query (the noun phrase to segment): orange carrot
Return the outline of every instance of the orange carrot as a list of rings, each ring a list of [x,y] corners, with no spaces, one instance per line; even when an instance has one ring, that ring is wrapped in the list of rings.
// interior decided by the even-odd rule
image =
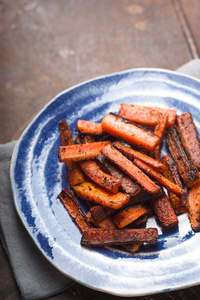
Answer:
[[[140,124],[152,126],[155,126],[158,120],[158,117],[160,113],[164,114],[168,116],[167,128],[169,128],[173,126],[175,122],[176,118],[176,111],[177,110],[154,107],[149,107],[138,105],[125,104],[121,104],[120,110],[119,111],[119,115],[124,117],[129,120]]]
[[[158,221],[161,227],[165,230],[177,225],[178,223],[178,219],[173,209],[170,201],[168,197],[165,194],[161,196],[154,198],[150,200],[150,203]]]
[[[82,209],[72,193],[71,192],[70,190],[66,189],[64,189],[58,196],[67,210],[70,215],[77,225],[81,231],[82,232],[83,232],[91,227],[87,221],[86,217],[82,210]]]
[[[101,152],[100,151],[103,146],[112,143],[109,141],[105,141],[103,142],[98,142],[86,144],[82,144],[66,146],[60,146],[58,149],[58,153],[59,161],[62,162],[75,161],[75,162],[84,160],[93,159],[99,155],[100,155]]]
[[[139,204],[140,205],[136,205],[128,207],[122,210],[113,216],[113,220],[117,228],[122,228],[135,221],[142,216],[148,213],[148,209],[143,205]]]
[[[162,174],[162,175],[175,184],[182,188],[183,188],[182,182],[181,182],[177,167],[171,155],[170,154],[166,154],[168,155],[163,156],[161,160],[166,166],[167,168]],[[168,191],[168,195],[174,209],[177,214],[186,212],[187,210],[187,206],[186,195],[183,195],[179,196],[179,197],[170,191]]]
[[[80,132],[86,134],[90,134],[99,135],[103,133],[102,130],[101,123],[96,123],[88,121],[82,120],[78,120],[77,124],[77,128],[76,129]]]
[[[109,144],[110,145],[105,145],[101,150],[101,152],[104,156],[115,164],[127,174],[132,178],[138,182],[146,191],[152,194],[156,194],[160,191],[160,187],[157,185],[147,176],[139,169],[128,159],[122,154],[112,146]]]
[[[158,121],[154,129],[154,134],[158,136],[160,139],[159,143],[151,153],[154,158],[159,161],[160,161],[160,156],[162,141],[163,140],[167,125],[167,121],[168,119],[167,115],[162,114],[160,113],[158,117]]]
[[[73,190],[77,196],[83,199],[87,200],[106,206],[114,209],[118,209],[124,205],[129,201],[130,197],[129,195],[119,192],[115,194],[111,193],[91,182],[85,182],[83,183],[75,186]]]
[[[159,137],[157,137],[154,133],[129,122],[129,121],[119,116],[112,114],[108,114],[110,115],[105,116],[101,123],[103,131],[113,136],[121,139],[139,148],[143,148],[148,151],[152,151],[156,146],[159,142]]]
[[[84,180],[85,182],[84,176],[78,164],[74,162],[66,162],[67,173],[69,186],[72,188],[74,185],[82,183]],[[59,122],[59,126],[61,142],[62,146],[66,146],[73,145],[74,143],[72,133],[70,128],[66,120],[63,120]]]
[[[162,163],[144,154],[134,150],[131,148],[126,146],[119,142],[114,142],[113,144],[115,148],[116,148],[125,155],[128,159],[132,160],[136,158],[137,158],[149,165],[155,169],[160,172],[164,171],[166,168],[166,166]]]
[[[198,184],[193,186],[192,186],[188,194],[188,212],[190,223],[192,228],[195,232],[199,232],[200,230],[200,185]]]
[[[135,165],[142,170],[152,178],[159,182],[162,185],[167,189],[171,191],[175,194],[179,196],[182,195],[186,194],[186,191],[180,187],[176,185],[170,181],[158,172],[154,170],[154,169],[150,167],[145,163],[138,159],[135,159],[134,162]]]
[[[96,227],[104,229],[115,229],[116,227],[111,217],[108,217],[104,219],[99,221],[95,221],[93,220],[90,212],[88,212],[86,216],[88,221],[89,222],[95,225]]]
[[[79,163],[80,166],[83,172],[93,181],[99,185],[103,187],[107,190],[113,193],[117,193],[121,184],[121,181],[118,179],[102,171],[102,170],[95,161],[91,160],[87,160],[89,161],[83,161]]]

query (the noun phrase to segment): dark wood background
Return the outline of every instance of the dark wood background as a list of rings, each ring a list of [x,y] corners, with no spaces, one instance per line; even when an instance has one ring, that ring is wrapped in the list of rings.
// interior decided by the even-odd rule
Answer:
[[[51,0],[0,0],[0,143],[5,143],[18,138],[25,127],[42,107],[59,92],[65,89],[88,79],[102,75],[132,68],[145,67],[165,68],[173,70],[192,59],[199,57],[200,51],[200,0],[194,0],[59,0],[55,1]],[[1,244],[0,246],[0,299],[15,300],[21,299],[20,293],[17,288],[10,266]],[[100,299],[120,300],[129,298],[117,297],[94,291],[75,283],[69,290],[50,298],[51,300]],[[200,299],[200,286],[183,290],[148,296],[133,298],[136,299],[154,300],[175,299]]]

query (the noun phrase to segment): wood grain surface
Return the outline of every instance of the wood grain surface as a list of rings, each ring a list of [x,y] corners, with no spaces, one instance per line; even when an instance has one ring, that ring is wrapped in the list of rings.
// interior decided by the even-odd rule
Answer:
[[[0,143],[5,143],[18,138],[26,126],[39,110],[60,91],[86,80],[102,75],[132,68],[145,67],[163,68],[173,70],[192,59],[199,57],[200,49],[200,33],[199,18],[200,4],[199,0],[87,0],[42,0],[0,0],[0,119]],[[0,245],[0,299],[18,300],[22,299],[11,270],[10,265],[2,245]],[[131,299],[131,298],[117,297],[95,291],[75,283],[70,289],[47,299],[56,300],[85,300],[104,299],[114,300]],[[138,300],[193,299],[200,299],[200,285],[182,290],[173,292],[132,298]]]

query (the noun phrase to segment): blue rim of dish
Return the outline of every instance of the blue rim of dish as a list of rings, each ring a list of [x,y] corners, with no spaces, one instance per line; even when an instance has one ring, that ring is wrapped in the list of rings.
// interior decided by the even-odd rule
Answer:
[[[110,74],[105,76],[101,76],[97,78],[90,80],[86,81],[71,88],[65,90],[61,92],[57,95],[46,105],[44,107],[35,117],[29,125],[25,130],[18,141],[16,145],[12,156],[11,165],[11,183],[14,201],[17,211],[24,225],[29,232],[36,244],[47,259],[57,268],[58,268],[63,274],[63,270],[56,266],[55,264],[47,254],[44,249],[41,249],[41,244],[39,245],[37,240],[33,236],[26,221],[22,216],[22,214],[18,206],[16,191],[16,185],[14,173],[14,168],[21,143],[24,137],[41,114],[53,103],[57,100],[63,95],[71,91],[90,83],[94,83],[99,81],[99,80],[112,78],[112,77],[140,72],[144,72],[161,73],[165,75],[167,74],[173,76],[177,79],[181,86],[183,86],[183,82],[187,82],[189,79],[194,86],[194,82],[199,86],[200,81],[195,78],[191,76],[182,75],[173,71],[171,71],[160,69],[145,69],[134,69],[116,73]],[[137,294],[140,295],[144,295],[171,290],[179,289],[184,287],[184,288],[198,284],[200,281],[198,282],[194,282],[186,284],[186,285],[170,287],[165,289],[159,290],[160,289]],[[109,289],[105,290],[101,287],[94,286],[87,282],[87,283],[80,280],[75,276],[68,274],[64,273],[65,275],[69,276],[73,279],[91,288],[112,294],[115,294],[115,292]],[[138,295],[131,293],[131,294],[123,292],[121,295],[118,291],[117,295],[132,296]],[[108,255],[107,254],[106,250],[104,255]]]

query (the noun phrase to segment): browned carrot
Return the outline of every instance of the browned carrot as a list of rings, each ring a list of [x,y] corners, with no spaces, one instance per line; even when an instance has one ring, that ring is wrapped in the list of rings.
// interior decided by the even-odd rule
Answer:
[[[87,200],[106,206],[114,209],[118,209],[124,205],[129,201],[130,197],[129,195],[119,192],[116,194],[111,193],[91,182],[84,182],[84,183],[74,186],[74,191],[77,196],[83,199]]]
[[[67,162],[66,164],[69,187],[70,185],[71,189],[74,185],[82,183],[85,179],[84,180],[84,176],[78,164],[74,162]],[[70,128],[66,120],[63,120],[59,122],[59,126],[61,142],[62,146],[66,146],[73,145],[74,143],[72,133]]]
[[[95,225],[96,227],[104,229],[115,229],[116,227],[111,217],[108,217],[102,220],[98,221],[94,221],[92,217],[90,212],[88,212],[86,216],[88,221],[89,222]]]
[[[144,154],[134,150],[131,148],[126,146],[119,142],[114,142],[113,144],[115,148],[116,148],[125,155],[128,159],[132,160],[136,158],[137,158],[149,165],[155,169],[160,172],[164,171],[166,168],[166,166],[160,162]]]
[[[97,161],[89,160],[87,161],[83,161],[79,163],[80,166],[83,172],[93,181],[107,190],[113,193],[117,193],[121,184],[121,181],[118,179],[102,171],[101,169],[96,162]]]
[[[117,228],[122,228],[126,226],[140,218],[142,216],[148,213],[148,209],[143,205],[139,204],[137,205],[131,206],[123,209],[119,212],[113,216],[113,220]]]
[[[196,185],[191,187],[188,194],[188,212],[190,223],[192,228],[195,232],[199,232],[200,230],[200,185],[198,184]]]
[[[102,130],[101,123],[96,123],[88,121],[82,120],[78,120],[76,129],[81,133],[88,134],[90,134],[99,135],[103,133]]]
[[[111,145],[105,145],[101,150],[101,152],[104,156],[115,164],[132,178],[138,182],[145,190],[152,194],[156,194],[160,191],[160,187],[157,185],[147,176],[138,168],[128,159]]]
[[[128,251],[132,253],[134,253],[138,252],[138,250],[142,247],[143,243],[144,242],[134,242],[133,244],[124,246],[126,249]]]
[[[145,163],[138,159],[135,159],[134,162],[135,165],[142,170],[152,178],[159,182],[162,185],[167,189],[171,191],[177,195],[182,195],[186,194],[186,191],[180,187],[176,185],[163,176],[163,175],[156,171]]]
[[[91,218],[96,222],[98,222],[110,216],[116,212],[116,210],[102,205],[96,205],[92,207],[91,207],[88,213],[88,214],[87,218]]]
[[[138,193],[139,193],[141,189],[140,186],[127,175],[115,165],[112,163],[101,154],[97,158],[99,162],[103,165],[110,174],[121,181],[121,188],[122,192],[129,194],[132,198],[133,197]]]
[[[182,143],[176,126],[174,125],[173,127],[168,130],[167,137],[167,142],[169,149],[170,152],[175,162],[176,162],[179,173],[186,187],[190,187],[198,182],[199,182],[199,176],[198,171],[196,167],[187,153]]]
[[[165,177],[172,182],[182,188],[183,188],[182,182],[181,182],[177,167],[171,155],[170,154],[166,154],[168,155],[163,156],[161,160],[166,166],[168,168],[162,173],[164,177]],[[170,191],[168,191],[168,195],[174,209],[177,214],[183,213],[187,211],[187,206],[186,195],[183,195],[179,196],[179,197]]]
[[[150,202],[151,205],[155,215],[161,227],[165,230],[177,225],[178,223],[178,219],[173,209],[170,201],[168,197],[164,194],[165,195],[151,199]]]
[[[167,128],[169,128],[173,126],[175,122],[176,116],[176,111],[177,110],[154,107],[149,107],[138,105],[125,104],[121,104],[119,112],[119,114],[129,120],[140,124],[152,126],[155,126],[158,120],[158,117],[160,113],[161,113],[168,116]]]
[[[167,122],[168,118],[167,115],[161,114],[160,112],[158,119],[158,121],[154,129],[154,134],[158,136],[159,136],[160,140],[159,144],[158,144],[152,152],[153,152],[152,155],[156,160],[160,161],[160,156],[162,141],[164,137],[165,131],[167,126]]]
[[[158,238],[158,233],[156,228],[146,228],[144,229],[122,229],[124,230],[116,229],[111,230],[103,229],[90,229],[84,232],[81,239],[81,245],[88,246],[97,246],[118,245],[131,244],[134,242],[144,242],[148,243],[155,242]]]
[[[97,157],[101,152],[100,151],[103,146],[112,143],[109,141],[106,141],[102,142],[98,142],[86,144],[73,145],[67,146],[62,146],[58,148],[58,153],[59,161],[62,162],[75,161],[75,162],[84,160],[93,159]]]
[[[81,134],[76,136],[76,140],[77,144],[83,144],[94,143],[95,141],[95,139],[93,135],[89,134]]]
[[[192,115],[188,112],[179,116],[177,116],[177,126],[181,139],[182,142],[185,148],[189,154],[191,159],[198,169],[199,171],[200,169],[200,142],[196,128],[195,124],[194,124]]]
[[[64,189],[58,196],[67,210],[70,215],[82,233],[83,232],[91,227],[87,221],[87,219],[85,215],[82,210],[82,209],[72,193],[71,192],[70,190],[66,189]]]
[[[103,131],[108,133],[113,136],[124,140],[132,145],[134,145],[139,148],[143,148],[148,151],[152,151],[156,146],[159,142],[159,137],[155,136],[153,132],[145,130],[145,129],[138,126],[119,116],[112,114],[108,114],[108,115],[104,117],[101,123]]]

